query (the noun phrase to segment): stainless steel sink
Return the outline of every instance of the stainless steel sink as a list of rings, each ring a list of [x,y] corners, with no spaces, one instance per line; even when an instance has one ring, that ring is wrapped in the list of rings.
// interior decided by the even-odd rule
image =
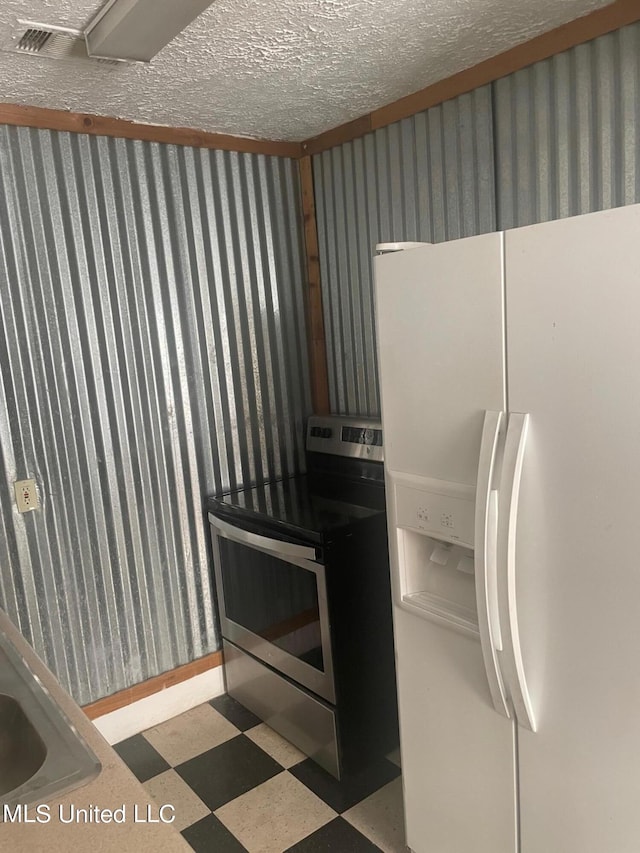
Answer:
[[[0,695],[0,795],[2,796],[18,788],[32,778],[42,766],[47,756],[47,747],[17,701],[12,696]]]
[[[101,769],[100,763],[81,737],[22,658],[4,633],[0,631],[0,821],[2,817],[1,804],[15,805],[42,802],[66,792],[96,777]]]

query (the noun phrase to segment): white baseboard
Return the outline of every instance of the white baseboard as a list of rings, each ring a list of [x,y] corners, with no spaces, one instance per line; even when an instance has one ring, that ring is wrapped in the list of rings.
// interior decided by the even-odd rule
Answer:
[[[114,744],[174,717],[215,697],[224,693],[223,670],[222,666],[218,666],[173,686],[167,688],[93,720],[94,724],[109,743]]]

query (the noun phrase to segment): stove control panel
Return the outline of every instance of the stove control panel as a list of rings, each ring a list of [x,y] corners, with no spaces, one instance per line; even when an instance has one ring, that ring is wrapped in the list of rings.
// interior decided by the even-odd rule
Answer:
[[[383,462],[383,441],[382,426],[380,422],[372,419],[341,417],[343,416],[313,416],[309,418],[307,429],[307,450],[341,456],[365,459],[379,462]]]
[[[309,431],[309,436],[313,438],[331,439],[333,435],[333,429],[330,427],[312,426]]]

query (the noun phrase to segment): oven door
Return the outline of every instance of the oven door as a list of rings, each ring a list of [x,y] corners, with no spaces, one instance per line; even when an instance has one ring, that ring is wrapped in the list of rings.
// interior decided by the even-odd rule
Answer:
[[[212,535],[215,574],[222,633],[225,638],[330,702],[335,703],[335,694],[326,591],[325,566],[316,561],[315,548],[271,538],[249,531],[209,513]]]

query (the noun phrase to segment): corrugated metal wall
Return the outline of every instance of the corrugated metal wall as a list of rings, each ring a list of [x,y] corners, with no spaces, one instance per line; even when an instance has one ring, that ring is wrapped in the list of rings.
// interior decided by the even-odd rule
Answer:
[[[491,87],[485,87],[314,157],[314,173],[331,405],[333,412],[374,416],[380,413],[374,331],[372,257],[376,242],[416,240],[434,242],[495,230]]]
[[[502,229],[614,207],[640,201],[640,23],[604,36],[502,79],[495,84],[498,227]]]
[[[378,412],[377,368],[375,351],[371,263],[375,242],[393,240],[439,241],[622,205],[640,201],[640,24],[635,24],[539,63],[488,86],[313,158],[332,411],[364,415]]]
[[[202,512],[201,495],[301,469],[303,422],[310,409],[305,322],[300,202],[296,163],[283,159],[61,133],[2,127],[0,131],[0,463],[5,484],[0,491],[0,597],[4,608],[78,701],[89,702],[219,648],[209,576],[209,545]],[[13,500],[13,480],[36,477],[43,510],[19,516]]]
[[[219,646],[208,574],[208,546],[199,495],[302,468],[302,423],[310,408],[304,316],[299,190],[295,163],[282,159],[25,129],[0,128],[0,453],[5,485],[0,494],[0,595],[5,608],[78,701],[88,702],[211,651]],[[640,23],[585,44],[476,91],[313,158],[332,410],[354,414],[378,414],[371,259],[375,242],[393,240],[438,241],[640,201]],[[44,508],[20,517],[13,504],[12,481],[31,475],[37,478]]]

